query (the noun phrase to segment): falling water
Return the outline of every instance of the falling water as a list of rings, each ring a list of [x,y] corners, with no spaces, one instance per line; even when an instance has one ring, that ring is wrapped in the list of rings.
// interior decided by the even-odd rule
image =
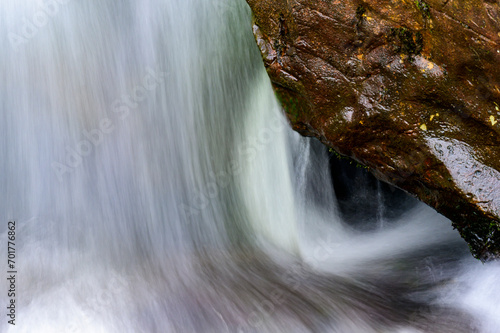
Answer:
[[[292,133],[277,104],[251,33],[250,12],[243,0],[122,0],[22,0],[2,2],[0,20],[2,48],[0,55],[1,131],[0,160],[0,243],[4,278],[0,279],[1,332],[343,332],[500,332],[499,284],[500,266],[495,263],[484,265],[471,259],[463,242],[451,228],[450,222],[430,209],[409,199],[388,221],[388,212],[398,210],[364,188],[355,185],[349,198],[365,197],[356,201],[355,215],[349,213],[335,192],[328,153],[319,143]],[[7,260],[8,222],[15,220],[15,326],[8,322],[9,288]],[[377,212],[384,212],[383,227],[369,228],[370,223],[377,220]],[[380,200],[375,213],[365,207]]]

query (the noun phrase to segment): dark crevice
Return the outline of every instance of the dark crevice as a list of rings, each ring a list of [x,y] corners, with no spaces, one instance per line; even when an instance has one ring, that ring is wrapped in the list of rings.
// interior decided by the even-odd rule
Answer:
[[[330,167],[334,190],[338,203],[340,212],[345,222],[358,230],[372,230],[378,228],[382,222],[389,225],[416,204],[417,200],[410,196],[405,192],[397,188],[379,180],[372,175],[370,171],[349,158],[343,157],[336,152],[330,151]]]

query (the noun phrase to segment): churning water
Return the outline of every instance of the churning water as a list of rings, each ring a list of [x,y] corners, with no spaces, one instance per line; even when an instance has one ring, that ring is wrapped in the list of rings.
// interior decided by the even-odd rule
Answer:
[[[484,265],[472,259],[449,221],[421,204],[405,205],[403,213],[389,214],[395,208],[381,200],[381,193],[364,190],[363,185],[355,186],[349,197],[338,201],[332,185],[328,153],[316,142],[291,132],[276,102],[253,38],[249,9],[243,0],[6,0],[1,2],[0,101],[1,105],[0,180],[1,313],[0,331],[33,333],[122,332],[500,332],[500,267],[496,262]],[[15,220],[15,297],[7,294],[12,285],[7,272],[8,221]],[[375,204],[374,217],[358,213]],[[15,326],[8,307],[15,300]]]

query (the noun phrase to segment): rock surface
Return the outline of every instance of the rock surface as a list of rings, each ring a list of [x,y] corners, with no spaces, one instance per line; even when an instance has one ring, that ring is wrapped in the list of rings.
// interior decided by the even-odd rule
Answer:
[[[453,221],[453,225],[468,243],[474,256],[485,261],[500,256],[500,6],[497,1],[463,0],[365,0],[247,0],[254,14],[253,31],[275,90],[294,129],[304,135],[316,137],[339,153],[348,156],[369,167],[378,178],[413,194]]]

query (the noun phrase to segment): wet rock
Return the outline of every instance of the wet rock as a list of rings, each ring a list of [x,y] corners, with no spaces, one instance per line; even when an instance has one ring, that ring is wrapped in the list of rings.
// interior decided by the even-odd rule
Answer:
[[[375,176],[416,196],[453,221],[453,225],[468,243],[474,256],[485,261],[500,256],[500,114],[500,5],[493,1],[423,0],[407,1],[383,0],[350,1],[346,0],[247,0],[254,14],[254,33],[274,88],[294,129],[306,136],[314,136],[333,149],[369,167]]]

